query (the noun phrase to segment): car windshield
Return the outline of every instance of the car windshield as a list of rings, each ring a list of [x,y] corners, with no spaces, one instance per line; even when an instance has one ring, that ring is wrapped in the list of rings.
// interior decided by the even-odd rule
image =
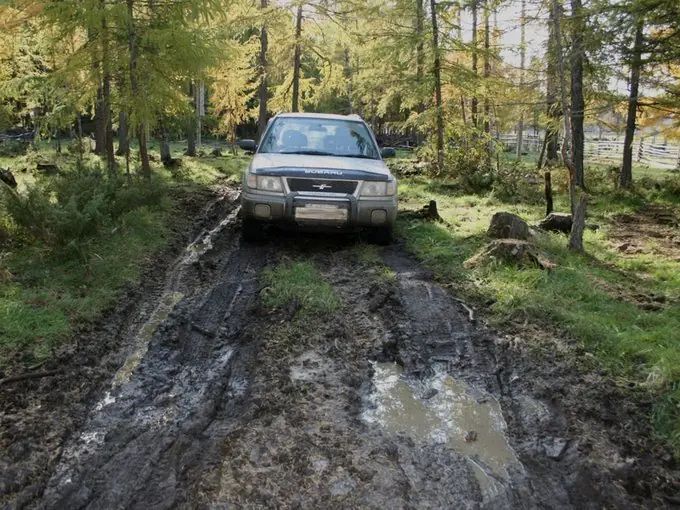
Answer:
[[[379,159],[378,151],[366,125],[362,122],[340,119],[331,119],[308,117],[278,117],[273,123],[259,147],[258,153],[300,154],[351,157],[371,159]]]

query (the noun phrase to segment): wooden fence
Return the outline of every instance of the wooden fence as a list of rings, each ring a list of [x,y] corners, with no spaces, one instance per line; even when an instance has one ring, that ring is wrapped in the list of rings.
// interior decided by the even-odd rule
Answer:
[[[633,141],[633,156],[635,162],[655,168],[666,169],[680,169],[680,144],[676,143],[658,142],[653,138],[638,137]],[[586,159],[607,163],[620,164],[623,157],[624,142],[622,138],[599,139],[595,138],[586,138],[584,150]],[[530,153],[539,153],[542,147],[543,135],[525,134],[523,141],[523,151]],[[499,141],[510,151],[516,150],[517,138],[516,133],[509,133],[499,135]]]

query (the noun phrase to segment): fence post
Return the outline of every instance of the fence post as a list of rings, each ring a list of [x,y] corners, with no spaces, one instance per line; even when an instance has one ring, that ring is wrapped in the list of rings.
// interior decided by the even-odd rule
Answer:
[[[644,137],[641,136],[640,139],[638,150],[637,158],[637,162],[641,162],[643,158],[644,152]]]

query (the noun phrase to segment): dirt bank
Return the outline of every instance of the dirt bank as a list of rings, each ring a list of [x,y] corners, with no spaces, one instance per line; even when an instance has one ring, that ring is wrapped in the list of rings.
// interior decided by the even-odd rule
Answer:
[[[98,364],[92,354],[86,372],[97,374],[88,380],[83,365],[69,377],[75,387],[89,388],[65,397],[57,395],[30,414],[28,404],[14,404],[3,441],[12,456],[3,468],[3,501],[8,505],[53,508],[162,508],[194,506],[242,507],[505,508],[618,508],[671,506],[680,487],[670,456],[649,440],[644,403],[614,386],[606,375],[580,368],[554,344],[538,354],[521,338],[488,330],[397,245],[380,251],[378,261],[359,256],[355,239],[281,236],[264,245],[241,245],[235,211],[225,200],[219,217],[212,217],[211,228],[179,255],[152,287],[112,314],[115,319],[90,334],[106,346]],[[285,260],[311,260],[342,302],[339,312],[306,314],[295,306],[272,310],[262,305],[260,272]],[[46,426],[33,435],[24,432],[43,412],[61,432],[51,440]],[[78,409],[67,416],[61,409]]]

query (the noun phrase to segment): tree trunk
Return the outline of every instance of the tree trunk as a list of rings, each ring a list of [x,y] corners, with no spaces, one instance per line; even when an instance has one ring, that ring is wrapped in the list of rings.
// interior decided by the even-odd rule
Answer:
[[[424,27],[425,7],[424,0],[416,0],[415,27],[416,39],[416,82],[419,87],[422,85],[424,76],[425,68],[424,37]],[[421,100],[417,107],[417,112],[422,113],[425,109],[425,105]]]
[[[483,69],[483,75],[485,82],[485,88],[488,89],[488,84],[491,72],[490,59],[490,40],[489,5],[489,0],[484,0],[484,46]],[[491,129],[490,106],[490,99],[487,91],[484,96],[484,118],[483,127],[486,138],[486,157],[487,169],[491,169],[492,149],[492,144],[490,138]]]
[[[100,156],[105,154],[105,146],[106,120],[104,111],[103,88],[101,84],[97,89],[95,104],[94,121],[95,126],[94,141],[95,143],[93,153]]]
[[[138,54],[136,29],[134,21],[134,0],[126,0],[128,15],[128,39],[129,61],[130,86],[133,97],[138,98],[139,90],[137,75]],[[142,122],[137,126],[140,157],[141,163],[141,173],[143,177],[149,179],[151,174],[147,143],[146,125]]]
[[[556,85],[557,79],[557,74],[556,55],[555,17],[559,15],[559,12],[555,12],[555,4],[551,2],[549,10],[549,26],[547,64],[546,95],[546,113],[548,118],[548,122],[546,128],[546,165],[553,165],[557,162],[558,156],[558,146],[559,120],[561,113],[561,108],[557,101]]]
[[[587,202],[587,196],[585,193],[581,193],[572,216],[572,225],[568,245],[569,249],[580,253],[584,252],[583,241],[583,235],[585,227],[585,223]]]
[[[437,161],[437,172],[443,171],[444,149],[444,136],[443,113],[442,99],[440,55],[439,40],[438,24],[436,6],[436,0],[430,0],[432,29],[433,61],[433,68],[435,91],[436,123],[436,139]]]
[[[472,0],[472,34],[471,38],[472,48],[472,71],[475,77],[478,73],[477,36],[478,14],[478,0]],[[471,117],[473,125],[477,128],[478,122],[477,114],[478,110],[478,99],[474,94],[471,100]]]
[[[161,162],[166,166],[171,163],[172,159],[169,142],[168,140],[167,133],[164,129],[162,132],[162,138],[160,146],[160,154]]]
[[[150,163],[148,152],[147,127],[145,124],[142,124],[139,129],[138,137],[139,149],[141,165],[141,175],[146,179],[150,179],[151,176]]]
[[[299,97],[301,54],[301,43],[302,21],[302,4],[299,4],[297,9],[295,33],[295,44],[294,55],[293,72],[292,95],[292,112],[299,112]]]
[[[197,153],[196,144],[196,125],[197,111],[196,96],[194,82],[190,80],[189,87],[189,95],[191,98],[191,102],[194,108],[194,111],[187,120],[187,146],[186,155],[188,156],[195,157]]]
[[[553,8],[555,15],[553,19],[555,30],[555,47],[559,73],[560,87],[559,85],[561,103],[565,111],[563,112],[564,130],[564,139],[561,148],[561,154],[563,162],[567,168],[569,173],[569,192],[572,216],[575,212],[576,202],[575,174],[573,161],[568,151],[569,143],[569,137],[571,133],[570,115],[567,111],[567,91],[564,58],[562,48],[561,21],[562,15],[562,7],[559,0],[552,0]]]
[[[106,156],[108,172],[114,172],[116,163],[114,151],[111,104],[111,79],[109,55],[109,35],[106,17],[106,5],[104,0],[101,0],[100,4],[103,11],[102,20],[102,33],[101,37],[102,43],[102,70],[103,74],[102,81],[102,112],[104,116],[104,147]]]
[[[127,113],[122,110],[119,112],[118,133],[118,147],[115,155],[121,156],[126,155],[128,151],[129,143],[128,133],[127,118]]]
[[[574,166],[574,184],[582,188],[585,186],[584,171],[584,117],[585,105],[583,91],[583,65],[584,57],[583,36],[585,32],[585,24],[582,0],[571,0],[572,18],[572,43],[571,66],[571,109],[572,147],[572,159]]]
[[[196,144],[198,149],[200,150],[202,145],[202,117],[204,114],[204,108],[205,90],[203,81],[198,81],[195,87],[195,122]]]
[[[546,203],[546,216],[552,213],[554,209],[553,200],[552,186],[551,179],[551,172],[549,169],[544,172],[544,188]]]
[[[521,22],[520,45],[520,94],[523,95],[524,85],[525,64],[526,50],[526,32],[525,28],[526,20],[526,0],[521,0]],[[524,111],[522,107],[520,107],[520,116],[517,128],[516,151],[516,156],[519,161],[522,157],[524,124]]]
[[[619,176],[619,185],[623,188],[630,188],[632,185],[632,146],[636,128],[636,117],[638,104],[639,84],[642,65],[642,55],[643,33],[644,25],[641,19],[637,21],[634,42],[632,50],[632,56],[630,72],[630,87],[624,144],[623,160]]]
[[[267,66],[268,36],[266,24],[263,22],[260,33],[259,71],[258,99],[259,103],[258,122],[258,139],[261,139],[267,126],[268,102],[268,89]],[[268,0],[260,0],[260,7],[263,12],[268,6]]]
[[[416,81],[419,85],[422,83],[424,72],[424,43],[423,39],[424,29],[424,5],[423,0],[416,0],[416,11],[415,28],[417,41],[416,42]]]

